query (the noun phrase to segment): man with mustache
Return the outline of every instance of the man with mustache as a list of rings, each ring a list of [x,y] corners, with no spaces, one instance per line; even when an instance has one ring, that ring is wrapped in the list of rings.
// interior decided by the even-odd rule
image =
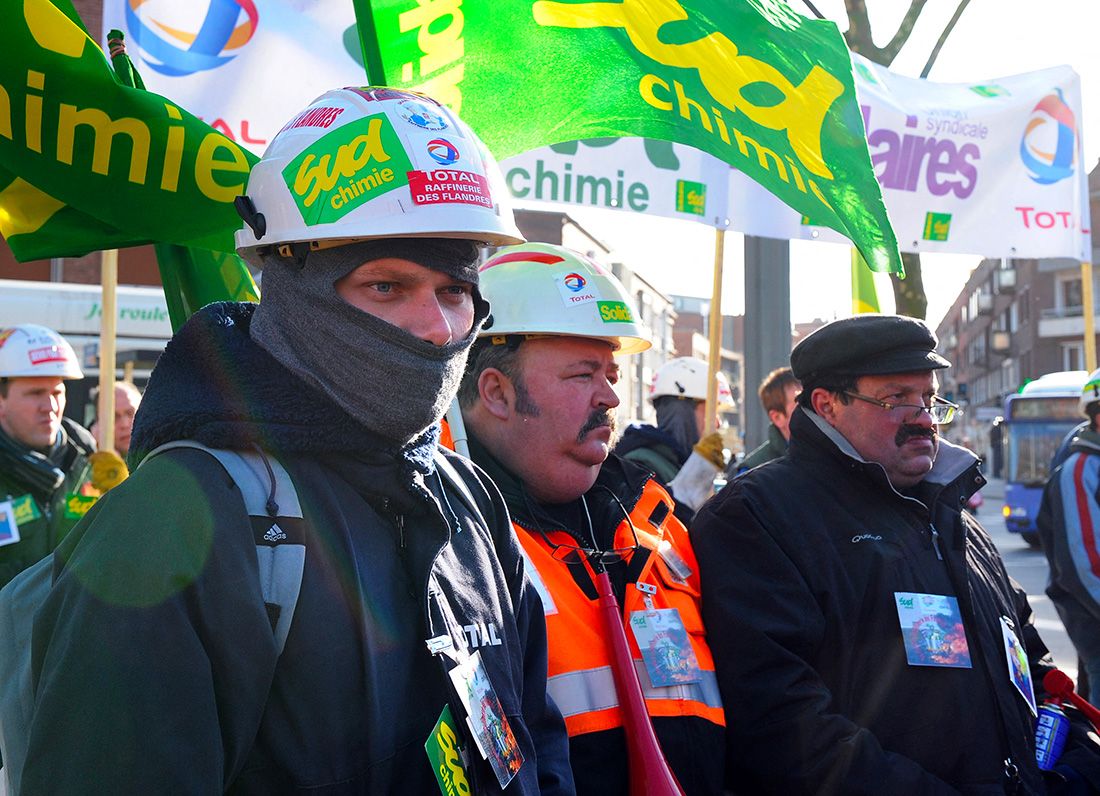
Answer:
[[[620,606],[632,657],[619,668],[640,680],[650,721],[667,760],[686,794],[722,794],[723,712],[698,605],[698,566],[684,527],[673,515],[674,501],[646,469],[614,455],[619,367],[615,357],[649,349],[648,333],[635,319],[635,311],[626,290],[607,270],[575,251],[544,244],[527,244],[501,251],[481,267],[481,288],[493,307],[493,322],[474,346],[459,394],[473,460],[487,471],[503,494],[529,564],[528,571],[543,599],[549,647],[549,692],[564,715],[570,738],[570,758],[578,794],[627,796],[633,774],[628,763],[627,736],[648,720],[624,721],[614,677],[616,661],[601,625],[597,599],[596,573],[605,568]]]
[[[986,483],[973,453],[939,439],[936,426],[950,421],[957,407],[937,397],[936,371],[950,366],[936,351],[937,338],[922,321],[899,316],[861,315],[827,324],[794,347],[790,364],[803,389],[791,420],[789,454],[739,476],[698,514],[691,530],[702,572],[702,601],[728,717],[726,786],[740,793],[827,796],[870,793],[897,796],[1096,793],[1084,781],[1100,782],[1095,745],[1075,730],[1055,772],[1042,773],[1036,763],[1034,706],[1052,662],[1034,627],[1026,595],[1009,577],[989,535],[965,509],[968,497]],[[1082,717],[1067,707],[1074,723]]]

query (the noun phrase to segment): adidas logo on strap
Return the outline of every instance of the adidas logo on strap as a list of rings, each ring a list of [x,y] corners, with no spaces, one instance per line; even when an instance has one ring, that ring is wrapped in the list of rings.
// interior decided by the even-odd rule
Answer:
[[[278,542],[287,539],[287,536],[276,523],[264,534],[264,540],[270,542]]]

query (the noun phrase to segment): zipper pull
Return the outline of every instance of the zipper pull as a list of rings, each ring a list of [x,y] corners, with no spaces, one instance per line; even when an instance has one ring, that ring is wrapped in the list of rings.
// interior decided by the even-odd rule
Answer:
[[[395,526],[399,533],[399,545],[402,549],[405,548],[404,531],[404,521],[403,514],[397,512],[391,509],[389,498],[383,497],[381,503],[383,509],[390,517],[391,521]]]
[[[942,561],[944,560],[941,550],[940,543],[940,536],[937,530],[932,523],[929,523],[929,527],[931,531],[933,545],[938,559]]]

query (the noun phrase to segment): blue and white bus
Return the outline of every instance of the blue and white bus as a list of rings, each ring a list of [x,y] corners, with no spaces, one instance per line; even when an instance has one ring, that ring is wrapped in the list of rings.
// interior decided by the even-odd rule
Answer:
[[[1065,435],[1083,420],[1079,407],[1079,399],[1088,375],[1087,370],[1051,373],[1025,384],[1017,394],[1006,397],[1004,406],[1003,439],[1005,494],[1004,515],[1008,531],[1020,533],[1029,545],[1038,546],[1039,542],[1035,521],[1043,489],[1050,473],[1050,463]]]

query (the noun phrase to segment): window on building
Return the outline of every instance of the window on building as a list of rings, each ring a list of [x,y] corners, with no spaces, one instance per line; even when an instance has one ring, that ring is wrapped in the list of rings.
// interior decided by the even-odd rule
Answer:
[[[1021,325],[1029,321],[1030,299],[1030,288],[1025,287],[1020,290],[1016,303],[1018,314],[1018,321]]]
[[[1061,347],[1062,351],[1062,370],[1083,370],[1085,367],[1084,347],[1083,342],[1079,343],[1063,343]]]
[[[1082,279],[1079,277],[1059,278],[1056,288],[1055,302],[1056,308],[1068,311],[1075,310],[1080,311],[1083,304]]]

